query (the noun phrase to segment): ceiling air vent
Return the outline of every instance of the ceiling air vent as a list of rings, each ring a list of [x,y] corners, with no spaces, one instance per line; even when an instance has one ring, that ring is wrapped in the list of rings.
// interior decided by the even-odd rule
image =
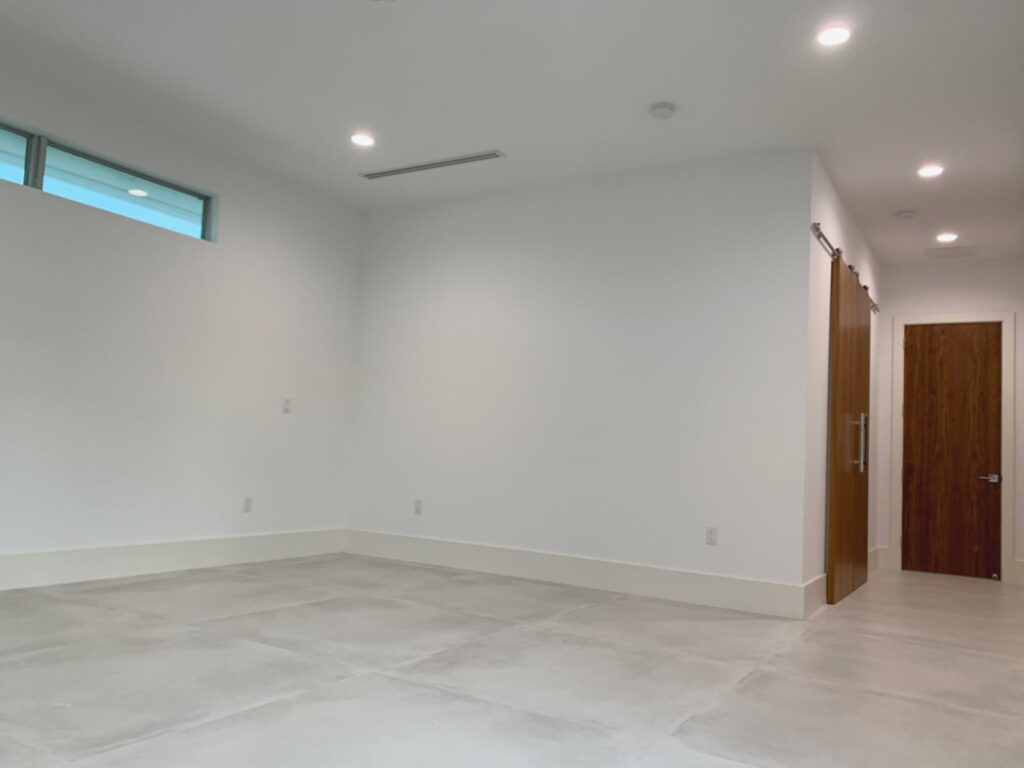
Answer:
[[[432,162],[375,172],[360,174],[364,179],[373,180],[393,176],[436,169],[505,157],[502,152],[494,150],[486,152],[445,159]]]
[[[927,260],[954,260],[975,258],[976,254],[975,248],[958,246],[953,247],[929,248],[925,250],[925,256]]]

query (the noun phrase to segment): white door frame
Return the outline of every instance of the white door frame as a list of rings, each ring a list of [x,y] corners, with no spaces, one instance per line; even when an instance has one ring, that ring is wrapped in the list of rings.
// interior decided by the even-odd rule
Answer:
[[[902,570],[902,499],[904,374],[904,342],[906,325],[1000,322],[1002,326],[1002,348],[1001,491],[1001,577],[1003,581],[1024,581],[1024,569],[1015,569],[1015,471],[1015,314],[1011,312],[980,312],[948,315],[898,316],[894,317],[892,353],[893,389],[892,408],[890,495],[890,528],[889,567]]]

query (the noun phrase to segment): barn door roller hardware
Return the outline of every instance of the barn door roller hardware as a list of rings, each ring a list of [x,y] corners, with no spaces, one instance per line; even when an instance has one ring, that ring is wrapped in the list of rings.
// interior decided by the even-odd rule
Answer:
[[[828,254],[830,258],[834,260],[843,258],[843,251],[841,248],[834,246],[822,230],[820,223],[814,222],[811,226],[812,233],[819,243]],[[880,306],[871,298],[869,292],[868,296],[871,306],[872,312],[876,314],[880,313]],[[850,269],[859,280],[860,274],[853,265],[848,265]],[[862,286],[866,292],[870,291],[868,286]]]

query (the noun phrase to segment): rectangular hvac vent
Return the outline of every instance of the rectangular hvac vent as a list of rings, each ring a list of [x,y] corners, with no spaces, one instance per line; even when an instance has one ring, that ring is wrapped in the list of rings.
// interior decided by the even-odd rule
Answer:
[[[925,250],[925,257],[929,260],[947,260],[968,259],[976,257],[976,250],[970,247],[956,246],[954,247],[943,247],[929,248]]]
[[[496,150],[481,153],[440,160],[432,162],[381,171],[362,174],[359,175],[366,179],[371,180],[393,176],[430,170],[505,157],[503,153]]]

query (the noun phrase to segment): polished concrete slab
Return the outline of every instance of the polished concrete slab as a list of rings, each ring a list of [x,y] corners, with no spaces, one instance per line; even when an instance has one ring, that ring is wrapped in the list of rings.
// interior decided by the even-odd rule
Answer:
[[[810,625],[823,624],[837,631],[894,637],[916,642],[935,643],[961,650],[1024,658],[1024,586],[984,580],[910,573],[897,575],[878,571],[863,589],[833,608],[821,612],[810,621]]]
[[[894,637],[876,636],[854,632],[843,632],[823,627],[809,633],[799,647],[769,660],[765,667],[780,673],[840,683],[868,690],[949,704],[962,708],[1024,716],[1024,662],[1014,658],[1002,659],[997,665],[989,655],[927,642],[913,642]]]
[[[400,596],[438,606],[511,621],[530,621],[554,615],[568,609],[578,608],[587,603],[604,602],[618,597],[611,593],[479,573],[464,573],[440,583],[432,582],[411,585],[401,591]]]
[[[0,661],[6,656],[28,652],[115,632],[146,628],[153,620],[137,613],[109,609],[105,607],[55,596],[38,589],[0,592]]]
[[[792,648],[806,630],[803,622],[773,618],[658,600],[629,597],[623,599],[596,605],[556,616],[545,623],[550,626],[573,632],[629,644],[637,644],[657,650],[691,653],[727,661],[758,661]]]
[[[66,758],[73,758],[283,698],[350,675],[350,670],[343,665],[321,663],[281,649],[223,637],[187,627],[173,627],[133,634],[117,635],[52,649],[0,665],[0,731],[23,743]]]
[[[409,587],[433,585],[458,576],[460,572],[452,570],[346,554],[337,554],[234,566],[229,569],[269,579],[279,583],[295,582],[345,593],[390,593]]]
[[[618,768],[861,768],[870,765],[898,768],[1024,765],[1024,587],[923,574],[876,573],[864,589],[802,623],[556,585],[345,555],[335,555],[0,594],[0,765],[4,768],[100,767],[175,768],[402,766],[614,766]]]
[[[685,654],[665,653],[539,627],[522,627],[457,648],[396,670],[402,676],[522,709],[626,731],[665,733],[690,716],[713,706],[720,697],[754,669],[751,665],[726,663]]]
[[[964,768],[968,766],[1018,766],[1024,764],[1024,732],[1018,719],[903,698],[837,684],[759,671],[736,687],[714,711],[699,715],[683,724],[676,734],[682,743],[709,754],[769,768],[852,768],[856,766],[885,766],[889,768]]]
[[[757,768],[753,765],[715,757],[687,748],[675,740],[667,740],[645,750],[637,757],[627,764],[630,768]]]
[[[485,617],[440,609],[431,606],[377,597],[342,597],[300,606],[239,616],[201,624],[208,631],[286,648],[308,656],[330,658],[363,668],[379,668],[391,666],[449,649],[505,628],[507,623]]]
[[[107,607],[150,614],[180,622],[208,619],[321,600],[335,596],[335,592],[315,585],[273,581],[223,569],[203,569],[194,571],[70,585],[49,589],[53,594],[70,596],[81,602],[94,602]]]
[[[0,734],[0,766],[7,768],[56,768],[67,763],[53,755],[49,755],[41,751],[33,749],[21,744],[10,738]]]
[[[623,735],[575,724],[386,676],[371,674],[321,691],[211,723],[188,732],[178,732],[84,763],[90,768],[280,768],[284,766],[338,768],[450,768],[454,766],[485,766],[489,768],[533,768],[540,765],[562,768],[603,768],[621,765],[631,752]]]

